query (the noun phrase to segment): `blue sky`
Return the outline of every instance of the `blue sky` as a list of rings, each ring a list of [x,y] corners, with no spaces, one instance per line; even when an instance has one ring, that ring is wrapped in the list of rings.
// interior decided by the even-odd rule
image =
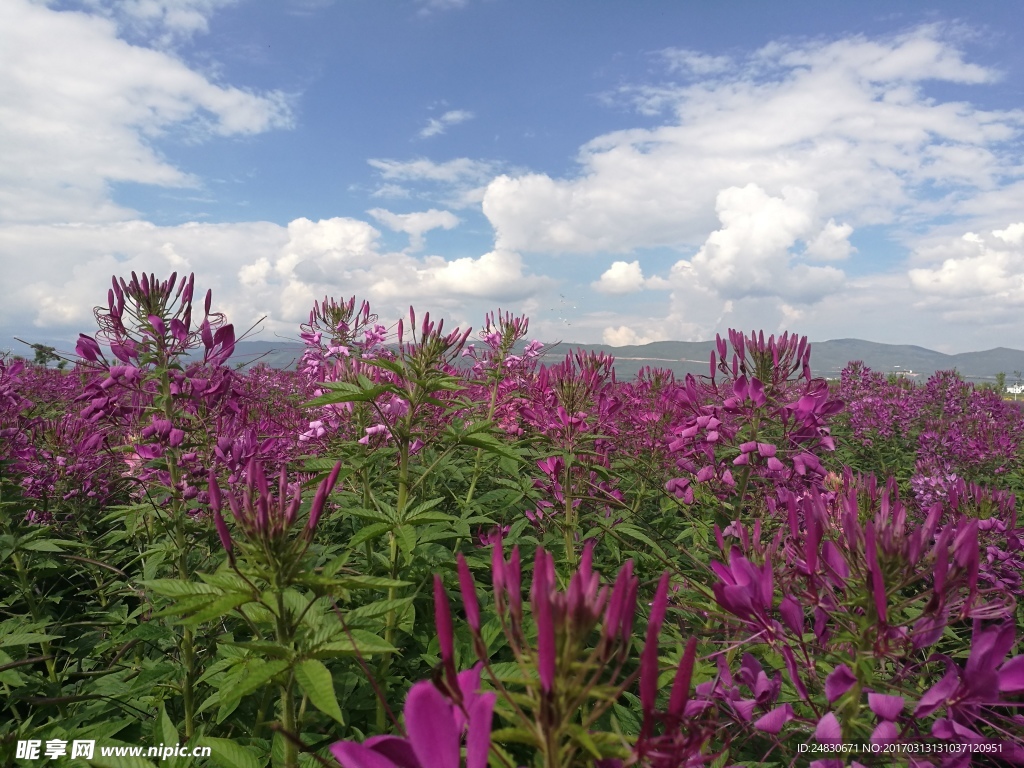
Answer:
[[[1024,345],[1024,42],[1018,2],[542,2],[538,0],[58,0],[4,0],[0,5],[0,272],[8,289],[0,310],[0,348],[15,348],[12,336],[61,345],[94,328],[90,308],[103,300],[111,273],[191,271],[238,327],[266,317],[260,339],[293,338],[316,296],[367,297],[383,320],[396,320],[409,305],[477,327],[488,309],[524,311],[538,339],[617,344],[706,339],[730,327],[796,331],[816,340],[851,336],[953,351]]]

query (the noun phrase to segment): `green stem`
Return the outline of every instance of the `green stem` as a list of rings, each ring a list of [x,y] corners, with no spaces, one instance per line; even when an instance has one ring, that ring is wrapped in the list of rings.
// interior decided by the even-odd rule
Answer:
[[[398,575],[398,552],[397,539],[393,531],[389,534],[390,578],[395,579]],[[395,639],[397,619],[396,612],[392,609],[387,613],[384,639],[387,644],[393,645]],[[390,670],[392,653],[383,653],[377,676],[386,695],[387,687],[387,677]],[[386,701],[378,699],[376,713],[376,726],[379,733],[384,733],[387,726],[387,710]],[[388,600],[393,602],[397,597],[397,587],[388,587]]]
[[[35,599],[33,590],[28,580],[27,570],[19,553],[15,552],[12,555],[22,592],[27,603],[34,622],[38,624],[41,620],[41,612]],[[50,682],[55,685],[59,685],[54,655],[49,641],[43,640],[40,644],[42,656],[46,658],[45,664]],[[67,718],[67,713],[64,704],[58,704],[58,709],[62,718]]]
[[[575,548],[575,535],[577,527],[576,512],[571,485],[570,455],[566,454],[563,459],[564,471],[562,484],[565,501],[564,521],[563,528],[566,562],[571,572],[575,571],[578,565]]]
[[[281,686],[281,726],[288,734],[297,735],[294,694],[294,674],[289,670],[286,680]],[[277,610],[277,640],[281,646],[290,649],[293,637],[292,623],[284,601],[284,592],[283,587],[279,587],[276,594]],[[284,747],[283,768],[297,768],[298,762],[298,752],[296,744],[289,738],[282,737]]]
[[[473,474],[464,505],[465,509],[469,507],[473,497],[482,466],[483,449],[479,448],[476,451]],[[501,379],[496,378],[492,388],[489,406],[487,414],[487,422],[492,421],[496,409],[498,390]]]

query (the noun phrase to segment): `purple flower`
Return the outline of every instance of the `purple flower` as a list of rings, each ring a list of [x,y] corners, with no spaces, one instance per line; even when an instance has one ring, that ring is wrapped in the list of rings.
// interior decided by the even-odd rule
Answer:
[[[410,690],[403,708],[407,737],[377,736],[363,742],[341,741],[331,745],[331,752],[343,768],[460,768],[460,743],[465,734],[466,752],[465,768],[487,768],[495,693],[477,693],[480,673],[478,668],[459,674],[459,697],[463,700],[456,703],[447,698],[429,681],[418,682]]]
[[[475,634],[480,632],[480,613],[475,588],[475,584],[463,554],[459,552],[457,558],[460,590],[467,617],[467,621]]]

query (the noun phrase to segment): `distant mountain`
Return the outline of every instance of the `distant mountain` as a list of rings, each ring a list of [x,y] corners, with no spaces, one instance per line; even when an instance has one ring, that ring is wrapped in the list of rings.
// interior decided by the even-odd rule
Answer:
[[[289,370],[294,369],[305,348],[303,344],[294,342],[270,342],[258,341],[237,341],[230,363],[234,365],[244,364],[249,365],[262,363],[274,368]]]
[[[885,373],[903,373],[923,382],[936,371],[955,369],[966,379],[978,382],[994,382],[997,373],[1006,373],[1007,384],[1015,382],[1015,371],[1024,372],[1024,351],[1001,347],[985,351],[954,354],[947,354],[912,345],[890,345],[855,339],[838,339],[812,343],[811,364],[815,375],[834,378],[852,361],[860,360],[873,370]],[[716,345],[713,341],[697,342],[661,341],[648,344],[617,347],[560,342],[546,349],[543,361],[548,364],[560,361],[569,351],[578,349],[614,356],[617,379],[632,380],[644,366],[670,369],[678,375],[707,375],[709,355]],[[294,368],[303,351],[302,344],[285,342],[244,341],[238,343],[231,362],[251,364],[262,362],[272,367],[286,369]]]

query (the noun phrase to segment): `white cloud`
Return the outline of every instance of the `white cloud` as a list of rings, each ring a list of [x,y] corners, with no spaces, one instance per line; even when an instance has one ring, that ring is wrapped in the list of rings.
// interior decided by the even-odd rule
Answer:
[[[0,305],[0,327],[25,335],[42,331],[68,339],[95,328],[91,308],[104,302],[111,275],[145,271],[163,275],[196,271],[199,284],[214,291],[214,305],[242,330],[266,315],[267,331],[294,339],[316,296],[346,297],[354,294],[370,300],[386,323],[398,318],[411,302],[438,315],[476,323],[493,305],[524,306],[532,297],[553,287],[550,279],[528,273],[518,253],[495,250],[476,257],[446,258],[437,255],[415,256],[380,249],[380,232],[367,222],[342,217],[317,221],[299,218],[284,227],[270,222],[182,225],[169,228],[138,221],[101,224],[0,226],[0,258],[6,280],[20,287]]]
[[[427,16],[435,12],[440,12],[460,9],[465,7],[469,4],[469,0],[415,0],[420,7],[418,15],[423,16]]]
[[[697,247],[715,225],[715,201],[720,190],[754,183],[776,195],[784,186],[811,189],[818,194],[817,215],[839,227],[922,222],[938,215],[964,214],[974,193],[1008,187],[1020,177],[1021,165],[1012,148],[1024,125],[1024,111],[986,111],[965,103],[938,100],[924,91],[925,82],[944,81],[970,85],[995,80],[998,73],[964,60],[961,52],[934,27],[877,42],[857,37],[840,41],[768,46],[710,80],[624,91],[619,95],[642,107],[672,109],[672,123],[653,128],[623,130],[600,136],[585,144],[579,154],[579,174],[562,179],[539,173],[497,176],[486,188],[482,208],[496,230],[498,246],[527,252],[624,253],[644,247]],[[820,242],[813,249],[837,259],[842,252]]]
[[[445,162],[437,162],[424,158],[419,158],[411,161],[400,161],[388,159],[369,159],[368,164],[379,171],[382,177],[389,180],[426,181],[452,184],[467,182],[481,182],[493,175],[493,164],[485,161],[473,160],[469,158],[458,158]]]
[[[651,336],[639,333],[629,326],[624,325],[616,327],[609,327],[605,328],[602,334],[602,343],[612,346],[645,345],[662,339],[662,337]]]
[[[725,299],[736,299],[753,296],[775,296],[800,303],[813,303],[841,286],[845,276],[843,272],[833,267],[817,267],[793,262],[793,249],[799,241],[809,239],[812,244],[831,239],[833,249],[839,248],[833,221],[814,236],[817,196],[813,191],[797,187],[784,187],[779,197],[770,196],[754,183],[741,187],[729,187],[717,195],[716,208],[722,227],[709,235],[704,245],[688,263],[687,280],[695,279]],[[674,273],[683,274],[682,264],[677,263]]]
[[[934,264],[935,266],[910,269],[908,273],[911,284],[922,298],[920,306],[941,312],[946,320],[965,322],[986,322],[1019,315],[1024,298],[1024,222],[1016,222],[1003,229],[980,234],[970,233],[920,248],[915,254],[915,261]]]
[[[294,220],[287,227],[288,239],[277,255],[265,264],[257,259],[241,273],[260,304],[276,305],[273,317],[295,324],[306,314],[312,297],[326,293],[332,295],[353,294],[397,308],[413,302],[449,310],[465,311],[467,301],[481,300],[520,301],[550,286],[547,278],[525,274],[520,256],[514,252],[493,251],[476,258],[467,257],[448,260],[435,254],[417,258],[405,253],[382,252],[378,246],[379,232],[368,224],[354,219],[336,218],[315,222],[305,219]]]
[[[455,215],[448,211],[433,209],[426,211],[401,214],[397,214],[385,209],[377,208],[367,211],[370,215],[382,224],[393,230],[407,233],[410,237],[410,250],[415,251],[421,250],[424,244],[424,234],[433,229],[442,228],[446,230],[450,230],[456,227],[460,221]]]
[[[83,6],[95,12],[106,15],[116,20],[122,28],[150,35],[157,35],[157,43],[167,44],[208,31],[208,19],[220,8],[236,4],[239,0],[82,0]]]
[[[402,199],[409,198],[411,193],[408,189],[396,184],[386,183],[381,185],[371,193],[371,197],[377,198]]]
[[[591,284],[595,291],[606,294],[617,295],[632,293],[641,290],[644,286],[644,278],[642,270],[638,261],[627,262],[623,261],[615,261],[601,276],[599,280]]]
[[[464,122],[474,117],[472,112],[465,110],[452,110],[444,113],[440,118],[430,118],[426,127],[421,130],[419,134],[421,138],[427,138],[445,133],[448,127]]]
[[[732,59],[727,56],[712,56],[688,49],[668,48],[659,52],[671,72],[676,72],[686,75],[706,76],[721,73],[730,69],[733,65]]]
[[[599,293],[617,295],[635,293],[645,288],[651,289],[670,288],[669,282],[663,278],[656,276],[645,279],[639,261],[613,261],[609,267],[602,272],[600,279],[589,285]]]
[[[291,126],[292,118],[283,95],[276,92],[262,95],[215,84],[166,53],[131,45],[118,38],[114,22],[81,13],[55,10],[27,0],[4,0],[0,5],[0,137],[0,221],[94,221],[124,218],[132,214],[110,201],[108,185],[116,181],[165,186],[196,186],[198,180],[165,161],[153,143],[171,129],[186,129],[196,137],[244,135]]]
[[[853,228],[848,224],[837,224],[834,219],[830,219],[818,235],[808,241],[805,254],[810,257],[822,260],[842,260],[848,258],[852,252],[857,251],[850,243],[848,239],[853,232]]]
[[[239,325],[257,320],[261,308],[251,306],[233,277],[248,259],[269,258],[287,241],[285,229],[275,224],[264,222],[224,224],[189,224],[173,227],[161,227],[148,222],[132,221],[100,224],[22,225],[0,225],[0,261],[5,280],[19,287],[0,306],[0,327],[7,329],[43,329],[69,337],[95,328],[91,307],[104,303],[111,275],[127,276],[131,272],[154,272],[165,277],[175,270],[182,274],[195,270],[200,285],[213,289],[216,305],[225,309]]]
[[[374,196],[386,196],[382,191],[398,182],[403,182],[408,185],[426,187],[428,191],[422,194],[449,207],[458,208],[477,207],[483,198],[486,182],[493,178],[498,166],[496,163],[462,157],[443,162],[436,162],[426,158],[403,161],[376,158],[368,160],[368,164],[378,171],[385,182]]]

